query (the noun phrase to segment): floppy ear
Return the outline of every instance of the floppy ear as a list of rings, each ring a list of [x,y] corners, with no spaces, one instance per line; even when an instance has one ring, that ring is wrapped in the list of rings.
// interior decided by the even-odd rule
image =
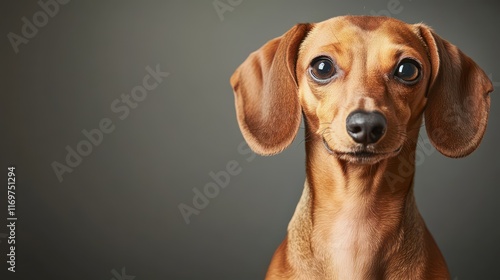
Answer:
[[[237,118],[242,133],[249,146],[256,152],[263,155],[270,155],[278,153],[285,149],[293,140],[298,130],[301,119],[301,109],[298,96],[298,87],[296,75],[296,64],[299,47],[310,29],[310,24],[297,24],[283,35],[268,42],[258,50],[252,53],[235,71],[230,80],[234,92]]]
[[[425,119],[426,129],[431,141],[438,151],[449,157],[461,157],[466,156],[475,150],[480,143],[486,128],[490,104],[489,93],[493,91],[493,85],[485,73],[473,60],[463,53],[455,46],[438,36],[429,27],[419,24],[420,34],[426,45],[431,65],[431,76],[427,94],[427,103],[425,111]]]

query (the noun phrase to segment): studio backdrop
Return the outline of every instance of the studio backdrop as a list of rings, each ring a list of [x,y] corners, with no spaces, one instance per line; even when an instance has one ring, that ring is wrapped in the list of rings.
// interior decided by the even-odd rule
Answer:
[[[273,252],[284,238],[287,226],[302,191],[305,177],[304,125],[289,149],[274,157],[262,157],[253,153],[245,143],[238,126],[229,78],[250,53],[298,23],[322,21],[338,15],[384,15],[412,23],[424,22],[475,60],[489,76],[498,91],[500,84],[499,50],[500,4],[494,1],[445,1],[411,0],[343,1],[338,0],[288,1],[211,0],[205,1],[111,1],[42,0],[38,1],[5,1],[1,4],[0,47],[1,58],[0,177],[3,184],[0,194],[0,279],[137,279],[263,279]],[[500,249],[500,97],[493,91],[488,127],[480,147],[470,156],[460,159],[446,158],[432,147],[423,128],[417,149],[415,191],[420,211],[446,259],[453,279],[499,279]]]

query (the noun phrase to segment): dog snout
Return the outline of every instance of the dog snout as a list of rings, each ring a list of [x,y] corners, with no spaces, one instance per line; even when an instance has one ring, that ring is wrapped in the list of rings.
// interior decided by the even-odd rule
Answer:
[[[382,138],[386,131],[387,125],[387,121],[385,117],[381,113],[377,112],[356,111],[349,114],[346,120],[346,128],[348,133],[355,142],[366,145],[373,144],[377,142]]]

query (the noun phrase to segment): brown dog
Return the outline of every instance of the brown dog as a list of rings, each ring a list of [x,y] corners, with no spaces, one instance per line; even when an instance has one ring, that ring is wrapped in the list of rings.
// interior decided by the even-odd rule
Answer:
[[[235,96],[237,117],[243,136],[254,151],[265,156],[279,153],[291,143],[299,128],[302,112],[306,127],[306,180],[303,194],[288,228],[288,234],[273,256],[266,279],[449,279],[449,273],[443,257],[417,209],[413,192],[414,163],[417,138],[424,114],[427,132],[433,145],[443,154],[450,157],[463,157],[475,150],[482,138],[486,127],[489,108],[489,93],[493,90],[492,83],[478,65],[453,45],[439,37],[428,27],[422,24],[411,25],[387,17],[345,16],[314,24],[298,24],[280,37],[270,41],[249,56],[230,78]]]

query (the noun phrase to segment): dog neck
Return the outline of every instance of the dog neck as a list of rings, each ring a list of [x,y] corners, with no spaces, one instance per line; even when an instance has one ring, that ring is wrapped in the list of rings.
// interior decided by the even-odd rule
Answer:
[[[290,262],[306,267],[312,272],[311,277],[318,276],[337,279],[372,279],[386,278],[392,271],[425,271],[411,267],[422,265],[425,259],[422,244],[426,242],[434,242],[428,232],[416,206],[413,190],[413,182],[415,165],[410,151],[415,151],[418,134],[418,128],[398,156],[384,160],[372,165],[364,165],[346,162],[337,158],[326,150],[319,136],[306,142],[307,167],[304,191],[288,229],[288,249]],[[412,262],[408,264],[408,254],[413,256]]]

